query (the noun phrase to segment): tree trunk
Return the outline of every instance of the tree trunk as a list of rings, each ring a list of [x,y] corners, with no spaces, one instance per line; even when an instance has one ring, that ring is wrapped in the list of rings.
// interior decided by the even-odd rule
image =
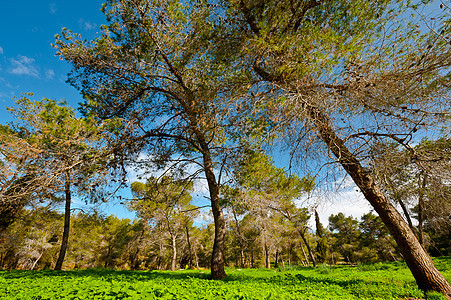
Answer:
[[[309,244],[307,240],[306,239],[304,232],[301,228],[299,231],[299,232],[302,239],[307,248],[309,255],[310,258],[312,262],[314,267],[316,268],[317,266],[316,261],[314,257],[313,253]]]
[[[41,258],[44,252],[44,249],[40,254],[39,256],[34,262],[30,269],[30,270],[34,270],[34,269]]]
[[[111,258],[111,246],[112,245],[108,246],[107,253],[104,264],[104,268],[107,268],[110,264],[111,260],[110,256]]]
[[[158,242],[159,248],[158,258],[157,262],[158,266],[158,270],[162,270],[164,266],[163,264],[164,262],[163,260],[164,252],[163,235],[162,228],[160,227],[159,226],[158,230],[160,233]]]
[[[241,248],[240,251],[240,268],[244,268],[245,267],[244,252],[243,248]]]
[[[301,247],[300,247],[302,251],[305,261],[307,266],[310,266],[310,264],[307,256],[303,247],[302,248],[302,244]]]
[[[407,264],[416,280],[418,287],[425,291],[433,290],[444,294],[451,298],[451,286],[437,269],[434,265],[432,260],[421,245],[415,235],[402,217],[380,190],[373,179],[361,165],[357,158],[345,145],[343,140],[338,137],[332,127],[329,119],[317,108],[306,104],[306,108],[320,136],[342,166],[351,177],[362,193],[382,219],[396,241],[400,249]]]
[[[407,208],[401,197],[397,191],[395,186],[392,180],[391,181],[388,177],[388,175],[386,179],[391,188],[395,193],[395,198],[398,202],[401,207],[402,210],[411,230],[415,233],[415,227],[414,227],[410,216]]]
[[[207,146],[205,145],[201,148],[205,151],[203,153],[204,169],[209,189],[212,211],[214,219],[215,233],[213,249],[211,261],[211,273],[212,279],[222,279],[226,277],[225,269],[224,250],[224,245],[226,230],[224,217],[219,197],[219,187],[214,174],[210,152]]]
[[[61,245],[58,259],[55,266],[54,270],[60,270],[62,269],[62,265],[64,260],[67,248],[69,236],[70,224],[70,214],[71,200],[70,181],[70,177],[69,172],[66,172],[65,185],[65,207],[64,222],[64,226]]]
[[[177,254],[176,239],[176,235],[171,233],[172,249],[172,256],[171,267],[171,271],[175,271],[176,266]]]
[[[199,269],[199,261],[196,249],[196,247],[194,247],[194,254],[196,269]]]
[[[189,228],[187,223],[185,223],[186,236],[187,240],[188,249],[189,261],[189,269],[192,269],[193,265],[192,256],[192,251],[190,239],[189,232]]]
[[[398,198],[398,202],[400,205],[402,209],[409,226],[414,233],[415,233],[415,229],[413,225],[412,221],[406,206],[404,202],[401,198]]]
[[[265,266],[267,269],[271,269],[270,258],[269,248],[266,241],[266,237],[265,236],[264,248],[265,262]]]

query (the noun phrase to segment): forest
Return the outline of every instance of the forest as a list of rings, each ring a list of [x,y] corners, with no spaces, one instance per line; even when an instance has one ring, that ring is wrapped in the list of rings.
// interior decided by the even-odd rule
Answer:
[[[106,20],[93,40],[64,27],[53,43],[57,56],[72,66],[66,82],[76,88],[85,100],[75,109],[66,103],[45,98],[38,100],[26,93],[8,109],[15,121],[0,126],[0,268],[10,270],[72,270],[98,268],[120,270],[208,270],[213,281],[231,278],[225,268],[245,269],[316,268],[345,265],[350,266],[401,261],[409,269],[419,290],[438,293],[451,299],[451,286],[431,257],[451,256],[451,142],[450,138],[451,76],[451,5],[445,1],[320,1],[314,0],[252,1],[107,0],[102,9]],[[303,207],[300,200],[314,192],[332,193],[332,183],[349,180],[374,210],[357,219],[338,211],[329,217],[327,227],[320,222],[316,206]],[[135,220],[122,219],[95,209],[97,204],[118,201],[138,216]],[[207,190],[205,206],[192,201],[200,186]],[[74,210],[74,200],[93,204],[93,211]],[[122,198],[116,194],[119,189],[129,189],[131,198]],[[285,167],[276,166],[275,159],[285,158]],[[431,10],[426,19],[417,12]],[[197,222],[207,207],[206,219]],[[129,173],[139,174],[132,182]]]

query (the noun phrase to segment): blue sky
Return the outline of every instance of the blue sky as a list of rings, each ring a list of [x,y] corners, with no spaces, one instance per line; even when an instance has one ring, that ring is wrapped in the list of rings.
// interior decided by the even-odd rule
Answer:
[[[10,1],[2,0],[0,7],[0,123],[4,124],[13,120],[5,108],[14,105],[14,97],[20,97],[22,93],[35,93],[33,99],[39,100],[44,97],[57,100],[66,100],[71,106],[76,108],[83,99],[75,88],[66,83],[67,74],[70,70],[70,65],[56,56],[56,50],[51,45],[55,40],[55,34],[60,33],[62,28],[66,27],[82,35],[86,38],[92,38],[96,36],[101,24],[105,23],[105,17],[101,11],[102,1],[90,0],[64,1],[32,1],[28,0],[18,1]],[[116,202],[112,202],[100,207],[108,214],[114,213],[120,217],[134,218],[134,214],[130,213],[125,207]],[[75,200],[74,206],[86,210],[87,206]],[[127,191],[122,191],[125,197],[131,196]]]
[[[90,0],[66,1],[35,1],[26,0],[18,1],[9,1],[3,0],[0,7],[0,123],[4,124],[13,120],[5,108],[13,105],[15,97],[20,97],[21,93],[35,93],[34,99],[39,100],[44,97],[57,100],[66,100],[71,106],[76,108],[82,99],[77,90],[65,82],[70,69],[70,65],[56,56],[56,51],[51,45],[55,40],[55,34],[59,34],[64,26],[88,39],[95,37],[101,24],[107,23],[101,10],[102,1]],[[351,188],[332,202],[325,203],[318,208],[322,221],[327,223],[327,217],[332,213],[343,211],[348,215],[359,216],[363,213],[369,211],[368,205],[361,199],[361,195]],[[106,214],[113,213],[120,217],[134,218],[133,214],[117,202],[107,203],[102,208]],[[204,188],[198,197],[199,205],[205,205],[203,197],[207,192]],[[122,191],[124,197],[130,197],[130,192]],[[80,203],[74,203],[84,209],[89,208]],[[130,174],[130,179],[132,182],[134,176]]]
[[[3,123],[10,118],[4,107],[13,105],[13,97],[18,97],[25,92],[34,92],[36,100],[44,97],[55,99],[66,99],[72,106],[76,106],[82,99],[76,90],[65,82],[70,66],[55,56],[56,51],[51,45],[55,40],[54,35],[60,33],[64,26],[89,38],[94,36],[105,19],[100,10],[102,2],[93,0],[63,1],[25,1],[2,1],[0,9],[0,116]]]

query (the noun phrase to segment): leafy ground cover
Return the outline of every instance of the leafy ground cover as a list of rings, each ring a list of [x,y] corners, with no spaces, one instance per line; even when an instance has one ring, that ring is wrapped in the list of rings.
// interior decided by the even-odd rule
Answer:
[[[227,269],[228,277],[220,281],[209,280],[208,271],[188,270],[172,272],[168,271],[119,271],[99,269],[64,271],[45,270],[41,271],[0,271],[0,299],[393,299],[422,298],[423,294],[416,286],[414,279],[403,262],[354,266],[321,266],[317,268],[291,268],[267,270],[257,269],[247,270]],[[451,281],[451,257],[435,259],[437,266],[447,279]]]

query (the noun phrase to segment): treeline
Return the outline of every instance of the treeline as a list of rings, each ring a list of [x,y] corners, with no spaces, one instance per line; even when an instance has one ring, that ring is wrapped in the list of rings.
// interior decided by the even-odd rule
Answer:
[[[379,218],[371,213],[363,215],[360,221],[352,217],[346,217],[341,213],[329,216],[329,227],[324,229],[320,223],[316,223],[317,232],[309,230],[304,233],[304,240],[297,229],[277,215],[272,216],[268,221],[273,229],[269,231],[255,226],[255,217],[249,216],[237,221],[233,219],[233,214],[228,215],[229,222],[226,246],[225,259],[228,266],[242,268],[283,267],[294,266],[312,266],[314,262],[309,255],[310,250],[317,264],[337,264],[346,263],[353,264],[400,260],[401,256],[396,248],[396,244]],[[206,224],[199,227],[193,225],[193,221],[178,225],[172,234],[163,223],[146,223],[142,219],[130,220],[94,213],[78,212],[72,216],[70,238],[63,269],[105,268],[143,270],[159,270],[170,269],[174,262],[174,252],[172,235],[175,235],[175,268],[210,268],[214,229],[213,224]],[[17,219],[3,235],[0,245],[0,269],[21,269],[34,270],[54,268],[60,247],[64,215],[48,208],[25,211],[21,218]],[[446,237],[442,236],[440,240],[430,239],[428,249],[451,255],[451,245],[442,242]],[[434,237],[434,232],[427,229],[427,233]],[[309,214],[304,210],[307,219]]]

